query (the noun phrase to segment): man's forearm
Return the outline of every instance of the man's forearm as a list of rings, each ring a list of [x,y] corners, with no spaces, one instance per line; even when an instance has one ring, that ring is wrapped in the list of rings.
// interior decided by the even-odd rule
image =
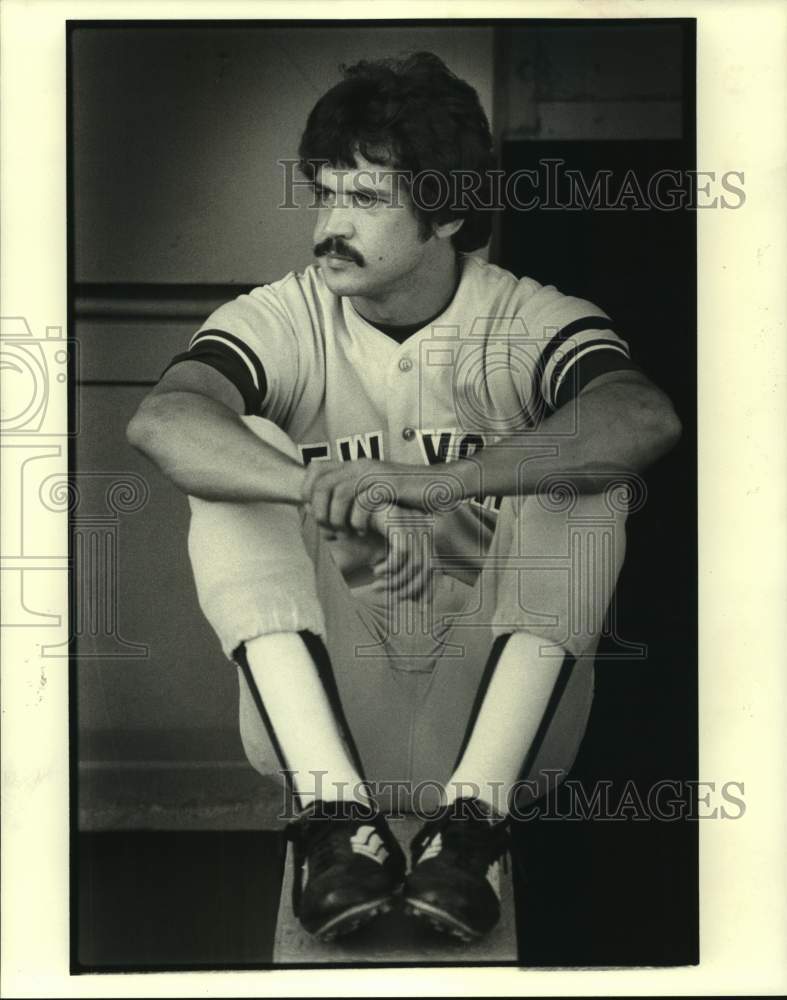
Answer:
[[[248,502],[267,500],[297,504],[301,502],[305,470],[299,463],[256,436],[232,410],[220,403],[195,393],[173,391],[150,397],[144,401],[128,428],[128,441],[153,462],[184,493],[206,500]]]
[[[590,388],[576,399],[576,409],[570,405],[562,408],[548,418],[535,430],[485,448],[470,459],[455,463],[452,470],[458,472],[466,497],[480,495],[531,495],[539,491],[539,485],[546,477],[557,476],[573,485],[579,493],[598,493],[622,474],[640,472],[673,447],[680,435],[680,424],[667,397],[648,382],[619,380]]]

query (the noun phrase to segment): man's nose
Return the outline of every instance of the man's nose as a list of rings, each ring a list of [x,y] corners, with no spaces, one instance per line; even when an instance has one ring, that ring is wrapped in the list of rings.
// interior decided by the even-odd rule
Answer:
[[[322,225],[322,232],[325,237],[342,237],[349,239],[354,233],[354,228],[352,222],[350,208],[343,206],[337,205],[327,210]]]

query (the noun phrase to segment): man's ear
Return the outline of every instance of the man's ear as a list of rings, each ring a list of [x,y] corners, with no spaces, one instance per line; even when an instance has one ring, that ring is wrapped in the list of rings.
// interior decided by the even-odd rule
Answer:
[[[441,224],[435,224],[433,231],[433,235],[439,239],[446,239],[452,237],[463,225],[465,219],[458,219]]]

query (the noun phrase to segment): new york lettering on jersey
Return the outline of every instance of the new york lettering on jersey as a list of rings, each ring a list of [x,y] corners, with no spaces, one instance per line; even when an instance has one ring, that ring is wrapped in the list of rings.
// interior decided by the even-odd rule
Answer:
[[[299,449],[304,466],[313,461],[328,460],[354,461],[361,459],[385,460],[384,431],[380,430],[336,438],[333,443],[327,440],[300,444]],[[422,457],[425,464],[434,465],[466,458],[476,453],[487,443],[482,435],[451,428],[438,431],[415,429],[416,438],[422,447]],[[467,502],[476,504],[496,513],[503,499],[497,496],[480,496]]]

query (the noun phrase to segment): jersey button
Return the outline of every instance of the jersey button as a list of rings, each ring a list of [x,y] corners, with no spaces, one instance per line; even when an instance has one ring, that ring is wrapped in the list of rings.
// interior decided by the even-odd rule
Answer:
[[[401,372],[407,372],[411,370],[413,366],[413,363],[411,359],[407,357],[403,357],[399,362],[398,366]]]
[[[411,427],[405,427],[402,432],[402,436],[405,441],[412,441],[415,437],[415,430]]]

